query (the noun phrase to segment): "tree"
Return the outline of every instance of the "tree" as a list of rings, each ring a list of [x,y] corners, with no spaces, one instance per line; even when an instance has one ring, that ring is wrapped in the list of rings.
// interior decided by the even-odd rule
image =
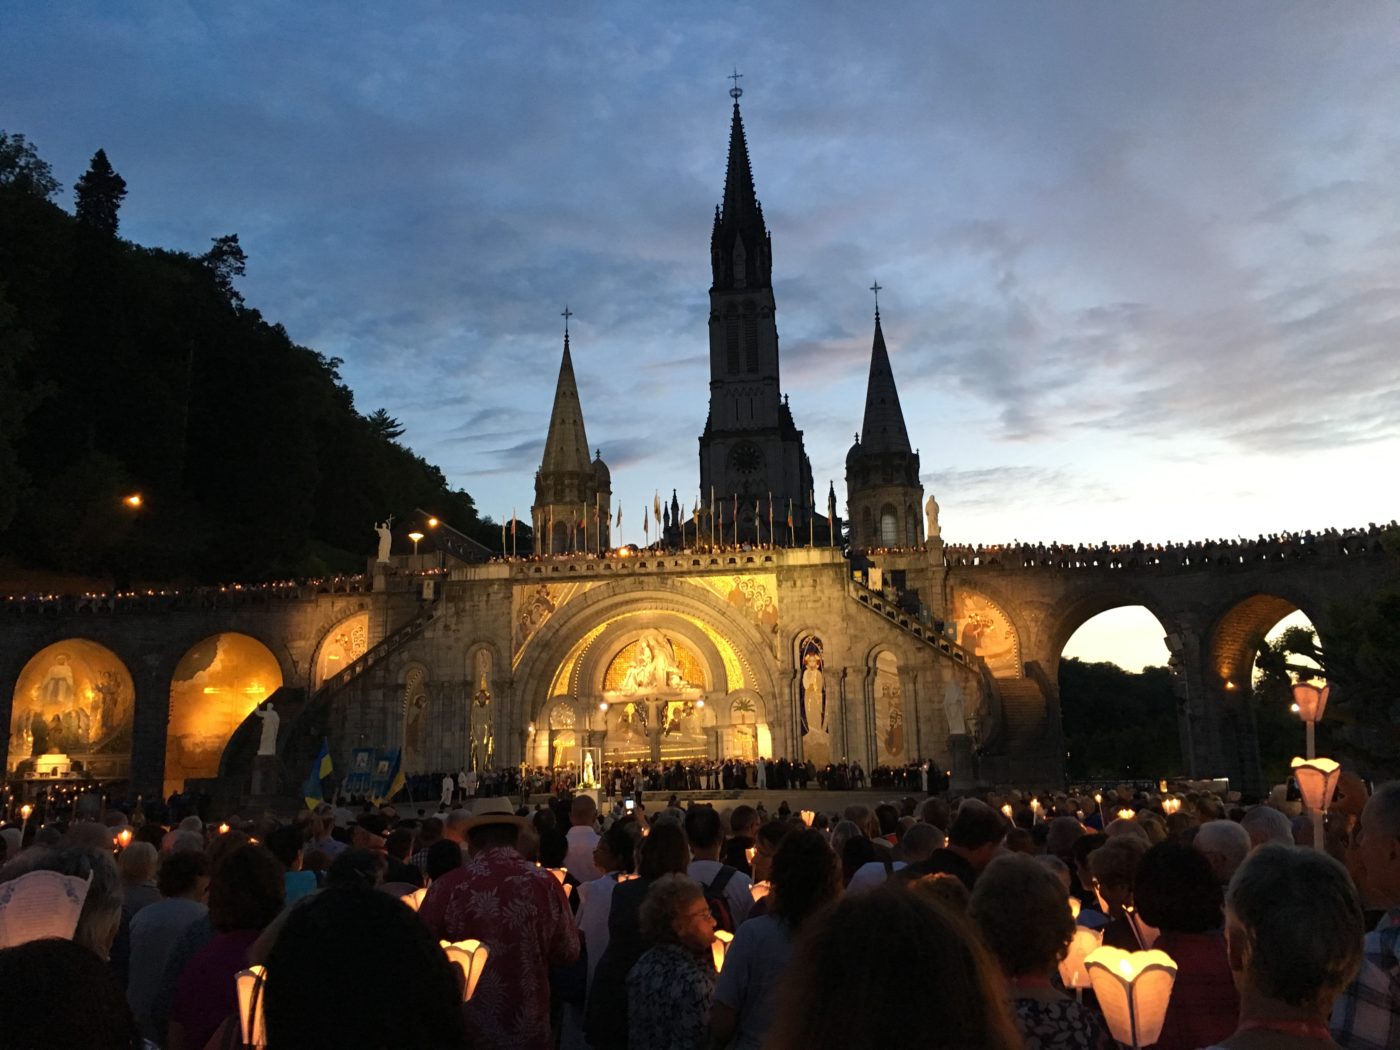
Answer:
[[[1067,756],[1067,772],[1071,780],[1105,777],[1158,779],[1182,770],[1175,698],[1171,671],[1162,667],[1149,667],[1135,674],[1108,662],[1087,663],[1074,658],[1061,659],[1058,679]]]
[[[247,256],[241,247],[237,233],[212,239],[213,247],[198,260],[212,273],[216,285],[234,308],[242,307],[245,301],[233,284],[233,278],[243,276],[246,271]]]
[[[0,186],[10,186],[43,199],[51,198],[61,187],[58,181],[54,178],[49,164],[41,159],[34,148],[22,134],[9,134],[0,129]]]
[[[395,418],[389,415],[386,409],[381,408],[376,410],[366,418],[376,436],[386,441],[392,441],[401,436],[405,431],[405,427]]]
[[[100,148],[94,155],[88,170],[75,185],[76,217],[81,224],[105,236],[116,237],[118,225],[118,211],[127,192],[125,180],[113,169],[104,151]]]

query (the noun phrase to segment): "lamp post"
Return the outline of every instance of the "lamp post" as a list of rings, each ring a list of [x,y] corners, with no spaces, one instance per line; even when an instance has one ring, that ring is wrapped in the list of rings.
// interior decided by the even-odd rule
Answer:
[[[1299,682],[1293,686],[1292,693],[1299,714],[1306,724],[1306,757],[1310,760],[1315,759],[1315,726],[1323,717],[1330,689],[1330,685],[1319,688],[1310,682]]]
[[[1314,828],[1314,846],[1319,850],[1324,849],[1324,818],[1336,788],[1341,765],[1330,758],[1314,758],[1306,759],[1295,757],[1292,761],[1292,769],[1305,805],[1309,812]]]
[[[408,538],[413,542],[413,551],[416,565],[418,550],[418,544],[424,537],[424,533],[417,531],[413,531],[408,534]]]

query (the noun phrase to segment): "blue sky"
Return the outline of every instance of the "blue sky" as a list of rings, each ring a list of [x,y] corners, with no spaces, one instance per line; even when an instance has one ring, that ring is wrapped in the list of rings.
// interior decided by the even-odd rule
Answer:
[[[709,225],[722,188],[729,117],[726,75],[737,65],[757,187],[772,234],[784,381],[820,487],[837,480],[864,401],[874,278],[908,424],[950,540],[1167,540],[1319,527],[1394,518],[1400,423],[1400,6],[1389,2],[992,2],[732,5],[113,3],[0,6],[0,127],[28,135],[70,189],[99,146],[129,183],[121,232],[138,241],[201,253],[215,236],[237,231],[249,256],[245,298],[302,343],[339,358],[362,411],[383,407],[407,425],[406,440],[495,517],[528,509],[558,363],[563,305],[573,309],[573,352],[589,436],[612,467],[615,492],[637,512],[657,488],[694,493],[705,407]]]

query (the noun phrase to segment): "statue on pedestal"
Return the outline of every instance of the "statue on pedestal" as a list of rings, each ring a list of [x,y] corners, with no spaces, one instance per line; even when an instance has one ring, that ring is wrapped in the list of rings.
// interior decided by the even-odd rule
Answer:
[[[930,494],[925,504],[926,522],[926,540],[930,542],[941,537],[941,529],[938,518],[939,514],[939,506],[934,496]]]
[[[392,535],[387,521],[375,524],[375,530],[378,536],[377,562],[382,563],[389,562],[392,539]]]

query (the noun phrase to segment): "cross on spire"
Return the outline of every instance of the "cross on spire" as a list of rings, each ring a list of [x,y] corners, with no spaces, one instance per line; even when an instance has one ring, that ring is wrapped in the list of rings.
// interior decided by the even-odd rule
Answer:
[[[569,332],[569,320],[574,314],[570,310],[566,304],[565,308],[561,315],[565,320],[565,335],[567,339]]]
[[[878,294],[883,288],[878,284],[878,280],[876,280],[869,289],[874,293],[875,301],[875,311],[877,319],[879,315],[878,298]]]
[[[739,87],[738,80],[742,79],[743,75],[737,73],[737,67],[735,67],[734,72],[726,78],[733,80],[733,85],[729,92],[730,96],[737,102],[743,93],[742,88]]]

